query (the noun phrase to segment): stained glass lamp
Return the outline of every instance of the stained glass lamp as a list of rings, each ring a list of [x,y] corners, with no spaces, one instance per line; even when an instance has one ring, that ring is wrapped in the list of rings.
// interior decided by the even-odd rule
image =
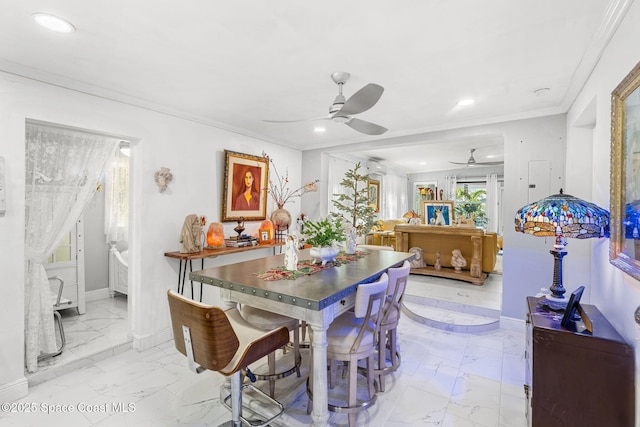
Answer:
[[[520,208],[515,214],[515,231],[541,237],[554,236],[555,240],[554,248],[550,252],[554,257],[554,265],[553,282],[550,288],[551,296],[544,296],[548,301],[548,306],[557,310],[563,309],[568,300],[564,295],[566,291],[563,285],[562,272],[562,259],[567,253],[564,249],[567,244],[566,238],[572,238],[583,239],[601,237],[609,237],[609,226],[610,216],[608,211],[594,204],[570,195],[566,194],[560,188],[560,193],[548,197]]]

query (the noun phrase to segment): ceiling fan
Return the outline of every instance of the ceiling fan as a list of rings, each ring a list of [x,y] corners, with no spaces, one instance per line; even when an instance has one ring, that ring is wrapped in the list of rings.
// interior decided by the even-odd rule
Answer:
[[[379,125],[353,117],[352,116],[368,110],[376,104],[380,98],[384,90],[382,86],[371,83],[366,85],[354,94],[347,100],[342,93],[343,86],[349,78],[350,74],[346,72],[334,72],[331,76],[332,80],[338,85],[339,92],[330,108],[327,116],[309,119],[281,121],[273,120],[264,120],[265,122],[276,123],[288,123],[312,120],[332,120],[339,123],[343,123],[355,130],[364,134],[371,135],[380,135],[386,132],[388,129]]]
[[[474,157],[473,154],[476,150],[477,149],[470,149],[470,156],[467,162],[462,163],[460,162],[454,162],[450,161],[449,163],[457,165],[464,165],[468,167],[479,166],[490,166],[503,165],[504,163],[503,161],[487,162],[477,162]]]

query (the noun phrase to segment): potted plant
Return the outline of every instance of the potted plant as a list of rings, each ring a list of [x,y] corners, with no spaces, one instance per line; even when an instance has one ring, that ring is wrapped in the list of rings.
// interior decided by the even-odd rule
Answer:
[[[340,252],[336,244],[345,240],[345,237],[340,218],[336,219],[325,218],[318,221],[305,221],[305,243],[311,245],[310,255],[316,259],[322,261],[322,265],[325,265],[327,261],[335,261],[335,256]]]
[[[346,193],[333,195],[335,198],[332,202],[334,206],[339,212],[330,214],[335,218],[345,218],[349,223],[347,233],[351,228],[355,228],[357,236],[363,236],[370,232],[376,221],[376,215],[374,209],[370,204],[368,185],[369,176],[360,174],[359,171],[361,164],[357,163],[353,169],[347,171],[343,179],[340,184],[347,189]]]
[[[476,226],[485,228],[488,222],[488,218],[486,214],[484,205],[486,201],[486,190],[482,189],[470,192],[465,188],[457,188],[455,196],[455,213],[458,218],[463,217],[473,219]]]

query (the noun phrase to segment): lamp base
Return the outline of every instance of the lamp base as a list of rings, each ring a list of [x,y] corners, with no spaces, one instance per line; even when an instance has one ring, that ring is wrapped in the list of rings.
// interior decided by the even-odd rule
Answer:
[[[560,298],[554,297],[550,295],[546,295],[539,299],[539,303],[540,305],[549,309],[553,311],[563,312],[566,308],[568,301],[566,298]]]

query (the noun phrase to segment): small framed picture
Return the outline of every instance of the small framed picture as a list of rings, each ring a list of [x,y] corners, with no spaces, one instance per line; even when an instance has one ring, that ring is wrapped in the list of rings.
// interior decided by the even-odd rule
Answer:
[[[273,229],[269,228],[263,228],[259,229],[259,243],[262,244],[272,244],[273,242]]]
[[[427,225],[444,225],[448,226],[452,225],[455,218],[454,215],[454,201],[427,201],[423,202],[424,223]]]

